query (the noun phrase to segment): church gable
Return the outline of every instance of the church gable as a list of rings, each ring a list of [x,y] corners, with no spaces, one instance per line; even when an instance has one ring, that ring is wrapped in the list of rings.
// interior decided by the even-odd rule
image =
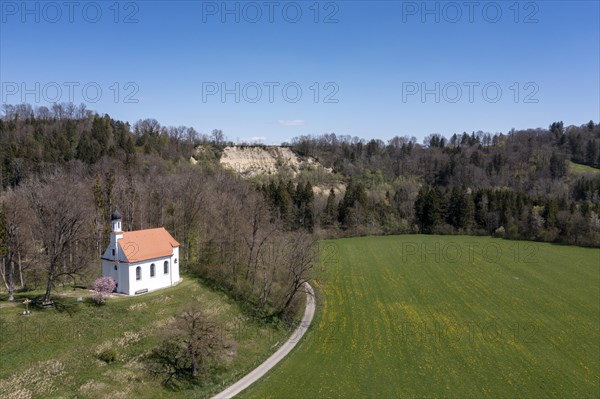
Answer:
[[[122,249],[118,243],[116,245],[111,242],[106,249],[101,258],[102,259],[112,261],[117,261],[123,263],[129,263],[126,257],[124,254]]]

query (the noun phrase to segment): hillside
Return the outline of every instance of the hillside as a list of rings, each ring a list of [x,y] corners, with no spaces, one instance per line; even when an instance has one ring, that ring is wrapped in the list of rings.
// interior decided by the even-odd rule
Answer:
[[[256,322],[242,312],[240,305],[222,293],[214,291],[186,276],[186,281],[175,287],[133,298],[122,296],[111,297],[105,306],[97,307],[86,300],[77,302],[78,295],[87,298],[90,291],[65,289],[56,300],[57,309],[34,309],[27,321],[18,313],[24,308],[20,303],[26,295],[35,299],[35,292],[17,294],[17,303],[5,303],[6,294],[0,295],[0,357],[0,398],[46,398],[50,397],[105,398],[171,398],[206,397],[221,389],[223,385],[233,381],[267,357],[288,333],[287,329]],[[148,372],[148,354],[161,341],[179,313],[194,303],[210,311],[214,325],[230,343],[221,366],[208,371],[203,381],[191,390],[176,391],[163,387],[160,378],[153,378]],[[110,349],[115,353],[115,359],[109,362],[102,360],[102,353]]]
[[[590,173],[600,173],[600,169],[586,165],[573,162],[570,162],[569,165],[570,172],[573,174]]]

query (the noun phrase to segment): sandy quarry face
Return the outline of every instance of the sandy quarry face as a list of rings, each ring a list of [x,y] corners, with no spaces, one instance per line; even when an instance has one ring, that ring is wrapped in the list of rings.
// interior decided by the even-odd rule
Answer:
[[[341,198],[344,196],[346,189],[346,185],[342,183],[339,183],[331,185],[319,185],[313,186],[313,192],[316,196],[325,197],[329,197],[330,189],[334,189],[334,194],[337,198]]]
[[[225,148],[221,157],[220,163],[246,177],[250,177],[265,174],[275,174],[283,168],[289,168],[295,176],[301,169],[310,166],[319,166],[317,162],[311,158],[304,160],[299,157],[287,147],[240,147],[234,146]]]

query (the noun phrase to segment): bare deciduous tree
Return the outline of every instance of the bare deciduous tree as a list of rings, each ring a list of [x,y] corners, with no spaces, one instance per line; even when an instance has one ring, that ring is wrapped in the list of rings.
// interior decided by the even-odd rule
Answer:
[[[300,232],[289,236],[288,241],[284,248],[284,263],[287,275],[284,296],[283,304],[279,312],[282,313],[290,306],[297,293],[300,292],[304,284],[310,280],[312,271],[317,260],[316,243],[314,236],[305,232]]]
[[[184,257],[186,267],[188,266],[190,255],[190,245],[193,228],[197,222],[202,208],[203,196],[203,180],[200,173],[195,173],[194,171],[190,171],[184,175],[180,181],[181,185],[177,188],[180,206]]]
[[[89,213],[85,205],[90,201],[82,201],[80,197],[85,196],[86,192],[81,185],[71,181],[64,175],[58,175],[51,178],[50,182],[31,181],[26,188],[26,194],[37,224],[37,235],[43,249],[43,260],[47,270],[46,289],[44,297],[44,304],[51,303],[50,298],[53,285],[56,279],[61,276],[74,276],[86,267],[86,250],[78,251],[78,245],[83,239],[83,229],[86,217]]]
[[[176,318],[175,322],[164,333],[165,337],[161,345],[153,350],[149,357],[150,363],[150,372],[155,375],[164,377],[164,385],[171,386],[176,385],[176,380],[184,380],[190,377],[194,379],[204,373],[211,362],[219,359],[227,345],[221,331],[215,323],[211,322],[206,313],[197,306],[192,305]]]
[[[225,137],[223,131],[220,129],[214,129],[211,133],[211,137],[213,141],[217,146],[222,144],[225,139]]]
[[[22,222],[20,211],[21,206],[18,194],[14,192],[9,192],[0,203],[0,255],[2,255],[3,266],[1,272],[9,296],[8,301],[14,300],[15,277],[16,270],[15,265],[18,267],[21,281],[21,286],[23,285],[21,267],[21,241],[19,236],[19,232]]]

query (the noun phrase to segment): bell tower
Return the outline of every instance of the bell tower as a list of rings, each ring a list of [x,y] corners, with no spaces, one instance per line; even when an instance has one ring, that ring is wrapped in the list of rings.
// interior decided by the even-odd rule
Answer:
[[[122,217],[118,210],[115,210],[111,215],[111,225],[110,248],[111,254],[113,259],[118,260],[120,255],[118,253],[119,249],[118,244],[118,240],[123,237],[122,227]]]
[[[122,217],[118,210],[115,210],[111,215],[111,232],[114,233],[122,233],[121,225],[122,219]]]

